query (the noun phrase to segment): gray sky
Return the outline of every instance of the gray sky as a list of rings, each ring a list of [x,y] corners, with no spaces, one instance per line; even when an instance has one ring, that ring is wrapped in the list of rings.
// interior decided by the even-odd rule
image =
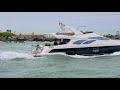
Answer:
[[[30,32],[47,33],[52,33],[60,31],[60,29],[58,25],[58,20],[59,18],[63,20],[63,21],[66,25],[70,25],[74,27],[85,26],[87,26],[88,27],[84,30],[93,31],[99,33],[99,32],[106,33],[116,32],[117,30],[120,31],[120,12],[0,12],[0,30],[5,31],[8,29],[11,29],[13,33],[14,31],[19,32]]]

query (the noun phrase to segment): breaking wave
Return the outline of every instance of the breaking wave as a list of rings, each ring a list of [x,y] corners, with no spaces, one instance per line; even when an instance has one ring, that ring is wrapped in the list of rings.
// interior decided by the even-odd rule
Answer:
[[[0,60],[10,60],[18,58],[22,58],[21,59],[23,58],[24,59],[34,59],[34,58],[31,54],[23,53],[15,52],[11,51],[7,51],[5,52],[0,52]]]

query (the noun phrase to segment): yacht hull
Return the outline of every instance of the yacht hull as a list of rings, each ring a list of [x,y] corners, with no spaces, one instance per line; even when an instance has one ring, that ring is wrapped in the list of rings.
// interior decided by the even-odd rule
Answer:
[[[109,54],[115,52],[120,51],[120,45],[116,46],[106,46],[94,47],[90,47],[76,48],[69,48],[57,49],[53,49],[48,53],[53,53],[62,52],[67,54],[68,55],[86,55],[84,56],[98,55]]]

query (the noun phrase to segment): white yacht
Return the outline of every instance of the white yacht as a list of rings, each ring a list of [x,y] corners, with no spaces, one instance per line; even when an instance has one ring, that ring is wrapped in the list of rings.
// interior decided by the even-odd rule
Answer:
[[[69,55],[83,55],[87,56],[94,55],[99,55],[108,54],[118,51],[120,51],[120,40],[112,40],[103,36],[95,34],[95,33],[88,31],[90,32],[80,31],[78,30],[69,26],[67,26],[60,21],[59,24],[60,27],[63,31],[63,33],[55,33],[51,35],[56,38],[53,44],[40,45],[36,45],[38,46],[32,50],[32,53],[34,57],[38,57],[46,55],[49,55],[57,53],[61,53]]]

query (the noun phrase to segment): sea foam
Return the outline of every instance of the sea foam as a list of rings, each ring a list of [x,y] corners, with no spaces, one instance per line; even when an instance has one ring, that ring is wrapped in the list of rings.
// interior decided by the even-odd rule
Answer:
[[[4,52],[0,52],[0,60],[10,60],[18,58],[22,58],[29,59],[34,59],[34,58],[31,54],[23,53],[16,52],[10,51],[6,51]]]

